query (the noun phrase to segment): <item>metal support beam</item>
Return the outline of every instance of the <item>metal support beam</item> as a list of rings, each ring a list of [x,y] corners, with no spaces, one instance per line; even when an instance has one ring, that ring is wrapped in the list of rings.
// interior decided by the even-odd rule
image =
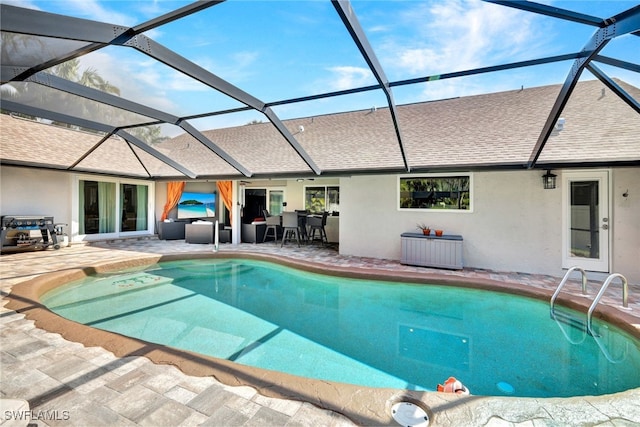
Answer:
[[[155,109],[100,90],[67,80],[57,76],[43,72],[38,72],[23,81],[32,82],[87,99],[93,101],[137,114],[160,121],[174,124],[179,121],[179,117]],[[130,123],[131,126],[139,123]],[[128,125],[120,125],[123,127]]]
[[[53,75],[41,72],[25,80],[43,85],[104,104],[155,119],[159,121],[179,126],[245,176],[251,176],[250,172],[233,158],[226,152],[207,138],[200,132],[181,118],[141,104],[136,103],[114,95],[73,82],[61,78]],[[122,128],[127,126],[119,126]]]
[[[562,61],[574,60],[586,56],[587,52],[578,52],[531,60],[522,61],[494,66],[483,67],[469,70],[446,73],[441,74],[397,81],[388,83],[390,87],[394,87],[447,79],[511,69],[538,65]],[[269,102],[265,104],[268,107],[291,104],[364,92],[378,90],[380,89],[380,84],[372,85],[355,88],[323,93],[312,95]],[[231,109],[199,114],[185,117],[185,119],[193,119],[246,111],[250,110],[250,107],[241,107],[239,108]],[[594,60],[600,60],[611,65],[616,65],[629,70],[636,71],[633,67],[634,64],[626,63],[598,55]]]
[[[592,63],[585,66],[593,74],[611,90],[617,95],[626,103],[638,113],[640,114],[640,103],[636,100],[623,89],[614,81],[608,77],[608,76]]]
[[[504,64],[500,65],[483,67],[467,70],[440,74],[398,81],[390,83],[391,87],[414,84],[448,79],[487,73],[512,69],[532,66],[563,61],[574,60],[586,56],[585,52],[574,53],[554,56],[532,60],[528,60]]]
[[[66,123],[84,128],[106,133],[111,134],[115,133],[123,137],[127,136],[126,140],[137,146],[144,151],[187,176],[194,179],[197,176],[176,162],[146,144],[123,131],[121,131],[114,127],[101,123],[79,118],[56,112],[39,108],[27,106],[13,101],[3,100],[2,107],[7,110],[20,113],[35,117],[46,118],[57,122]]]
[[[613,23],[597,30],[592,36],[583,49],[588,55],[575,60],[546,121],[528,161],[527,167],[530,169],[534,167],[561,113],[578,81],[581,74],[584,69],[613,38],[636,31],[640,28],[640,6],[637,6],[609,19],[615,23]]]
[[[47,119],[57,122],[71,124],[83,128],[105,133],[111,133],[115,131],[115,127],[101,123],[79,118],[61,113],[36,107],[26,105],[9,100],[2,100],[2,108],[5,110],[24,114],[29,116]]]
[[[321,170],[315,163],[309,155],[297,141],[285,125],[280,121],[270,107],[266,107],[263,112],[268,119],[272,122],[278,131],[288,142],[291,146],[300,156],[316,175],[321,175]]]
[[[119,44],[135,48],[145,54],[225,94],[254,109],[264,113],[266,106],[263,102],[195,64],[185,59],[143,35],[134,35],[135,29],[120,28],[116,32],[110,24],[100,24],[102,29],[109,28],[109,38],[104,30],[101,36],[89,39],[99,41],[71,54],[51,60],[46,63],[23,71],[17,77],[14,70],[3,68],[3,82],[6,75],[8,80],[24,80],[44,69],[103,47],[108,44]],[[49,78],[37,77],[33,81],[103,103],[175,124],[182,122],[179,118],[127,101],[121,98],[83,87],[56,77]],[[39,12],[35,13],[27,9],[9,7],[10,12],[27,19],[22,20],[27,22],[32,19],[38,22],[43,19],[47,19],[49,23],[54,23],[50,32],[45,35],[63,38],[85,38],[81,30],[80,36],[62,31],[54,32],[59,26],[86,25],[85,20],[73,18],[69,23],[64,16]],[[182,126],[185,130],[243,174],[250,177],[251,173],[220,148],[191,126]],[[275,114],[271,112],[268,116],[274,125],[317,175],[321,172]],[[218,0],[200,3],[198,2],[163,17],[164,21],[177,18],[201,9],[220,3]],[[39,29],[37,33],[32,30],[39,27],[34,25],[23,27],[15,24],[13,30],[19,33],[41,35]],[[140,31],[148,29],[144,24],[136,28]],[[161,21],[150,21],[148,25],[154,25]]]
[[[190,178],[194,179],[198,176],[170,158],[151,147],[147,144],[134,136],[121,129],[119,129],[114,133],[119,136],[129,143],[135,145],[135,146],[163,162]]]
[[[635,72],[640,74],[640,64],[631,63],[629,62],[616,59],[600,55],[597,55],[593,60],[601,63],[613,66]]]
[[[104,137],[93,146],[66,169],[71,170],[72,170],[80,163],[85,159],[99,147],[109,138],[114,134],[112,133],[107,133]]]
[[[145,32],[197,12],[224,2],[226,0],[200,0],[148,21],[133,28],[133,34],[139,34]]]
[[[295,139],[274,112],[263,102],[210,72],[186,59],[143,35],[137,35],[123,45],[132,47],[153,58],[165,64],[246,105],[265,114],[270,121],[315,173],[319,175],[321,171],[306,152]],[[249,173],[246,169],[242,174]]]
[[[47,37],[86,42],[87,44],[28,68],[8,79],[3,69],[2,78],[3,83],[11,80],[20,81],[38,72],[102,48],[115,38],[120,36],[128,30],[128,28],[100,22],[54,14],[32,9],[22,8],[0,3],[0,13],[2,17],[2,31],[4,31],[41,37]]]
[[[606,23],[603,19],[593,16],[543,4],[528,1],[518,0],[483,0],[487,2],[518,9],[544,15],[579,23],[589,25],[600,27],[604,27]]]
[[[406,153],[399,125],[395,103],[388,79],[371,46],[348,0],[331,0],[334,6],[343,23],[353,39],[386,96],[399,146],[406,171],[410,172],[410,167],[407,160]]]
[[[180,120],[178,124],[179,126],[205,146],[216,154],[234,168],[245,176],[247,177],[251,177],[252,173],[238,162],[230,155],[215,144],[199,131],[186,121]]]
[[[2,31],[38,36],[105,44],[126,32],[129,28],[101,22],[55,14],[32,9],[28,9],[0,3],[0,13],[2,17]]]
[[[196,64],[188,60],[149,38],[143,35],[136,35],[123,43],[124,46],[131,47],[152,58],[228,96],[259,111],[263,110],[264,106],[263,102]]]
[[[22,81],[31,76],[32,75],[60,64],[87,54],[97,50],[105,46],[104,44],[96,43],[91,43],[79,49],[74,50],[44,62],[38,64],[25,70],[19,74],[15,74],[11,80],[18,81]],[[3,78],[3,83],[5,82]]]

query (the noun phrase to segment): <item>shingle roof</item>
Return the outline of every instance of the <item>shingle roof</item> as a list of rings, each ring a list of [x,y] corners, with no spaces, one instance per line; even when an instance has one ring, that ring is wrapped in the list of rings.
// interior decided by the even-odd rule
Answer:
[[[414,170],[453,168],[524,166],[529,158],[560,89],[560,85],[556,85],[398,106],[399,125],[409,165]],[[565,120],[564,130],[552,133],[539,159],[540,164],[553,163],[640,161],[640,116],[597,79],[578,83],[561,115]],[[378,171],[402,171],[403,160],[388,108],[379,108],[283,121],[297,141],[324,173],[354,173]],[[1,158],[3,163],[25,163],[65,168],[77,161],[102,138],[97,135],[1,115]],[[309,168],[270,122],[206,131],[202,133],[256,176],[279,176],[311,173]],[[119,138],[111,137],[73,169],[155,178],[181,176],[177,171],[135,147],[131,148]],[[185,134],[152,146],[202,178],[243,177],[240,173],[190,135]],[[635,99],[640,99],[640,90],[623,82],[615,81]]]

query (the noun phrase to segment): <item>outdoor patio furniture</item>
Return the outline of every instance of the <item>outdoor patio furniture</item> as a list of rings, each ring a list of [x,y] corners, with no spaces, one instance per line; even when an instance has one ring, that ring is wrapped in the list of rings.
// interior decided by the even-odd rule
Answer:
[[[185,239],[185,225],[188,223],[184,221],[164,221],[162,222],[158,222],[158,238],[161,240],[178,240]]]
[[[327,220],[328,212],[325,211],[321,216],[315,215],[311,215],[307,217],[307,223],[309,226],[309,240],[314,242],[315,238],[316,230],[319,234],[319,239],[323,246],[325,242],[328,243],[328,240],[325,228]]]
[[[223,224],[219,224],[219,243],[231,243],[231,236],[232,228]]]
[[[308,211],[306,210],[296,210],[296,212],[298,216],[298,227],[302,238],[305,242],[308,241],[309,236],[307,230],[307,221]]]
[[[266,241],[266,240],[269,235],[269,231],[272,230],[273,232],[273,237],[274,241],[277,241],[278,229],[281,225],[282,220],[280,216],[270,215],[268,210],[263,210],[264,215],[266,223],[266,228],[264,236],[262,242]]]
[[[282,217],[283,236],[282,239],[281,246],[283,246],[285,241],[291,239],[295,236],[299,248],[300,244],[300,235],[298,217],[298,213],[294,212],[283,212]]]
[[[242,234],[241,236],[242,242],[249,243],[259,243],[263,242],[266,229],[266,223],[262,221],[258,223],[242,224],[241,232]]]
[[[185,242],[189,243],[204,244],[209,244],[213,243],[214,239],[214,224],[209,221],[197,221],[190,224],[185,225]]]

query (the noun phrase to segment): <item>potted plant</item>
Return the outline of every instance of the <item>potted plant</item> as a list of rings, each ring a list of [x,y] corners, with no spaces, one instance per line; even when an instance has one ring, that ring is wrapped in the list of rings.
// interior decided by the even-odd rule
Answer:
[[[431,231],[430,227],[421,223],[420,223],[416,225],[418,229],[422,230],[423,234],[425,235],[429,235]]]
[[[443,230],[439,229],[435,230],[436,237],[437,236],[442,236],[443,234]]]

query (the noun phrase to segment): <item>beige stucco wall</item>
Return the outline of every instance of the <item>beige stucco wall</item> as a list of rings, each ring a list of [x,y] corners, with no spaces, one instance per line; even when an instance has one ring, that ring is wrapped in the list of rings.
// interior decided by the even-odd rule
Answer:
[[[611,187],[612,213],[611,222],[612,272],[620,272],[633,283],[640,284],[640,168],[621,168],[613,170]]]
[[[558,176],[558,187],[552,191],[542,189],[541,171],[507,171],[501,172],[473,172],[473,212],[402,211],[398,210],[398,176],[361,176],[341,179],[340,253],[344,254],[392,259],[400,259],[400,235],[404,232],[417,232],[416,223],[425,223],[431,227],[444,229],[445,233],[463,235],[463,257],[465,266],[506,271],[549,274],[562,277],[562,210],[561,171],[554,171]],[[623,273],[631,282],[640,283],[640,199],[640,168],[618,168],[611,171],[612,193],[612,242],[611,249],[612,271]],[[629,197],[623,198],[621,194],[629,188]]]
[[[71,224],[71,202],[72,174],[61,172],[36,169],[1,166],[0,171],[0,215],[52,215],[56,223]]]

